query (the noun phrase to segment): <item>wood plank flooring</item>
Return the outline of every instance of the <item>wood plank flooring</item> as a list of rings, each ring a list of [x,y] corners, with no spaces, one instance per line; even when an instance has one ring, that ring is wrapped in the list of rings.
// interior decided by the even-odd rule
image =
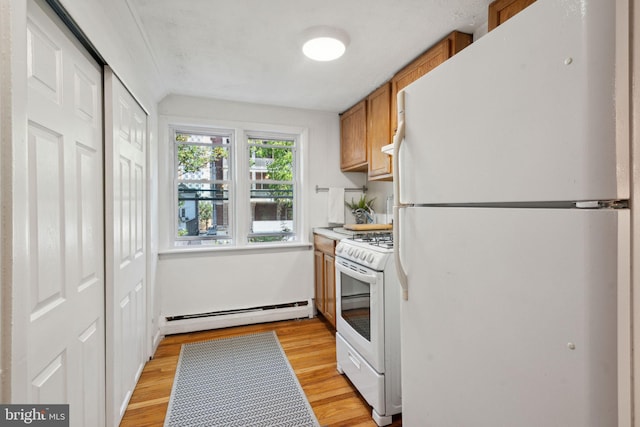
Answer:
[[[371,408],[358,393],[355,388],[344,375],[340,375],[336,369],[335,335],[331,327],[320,318],[269,323],[167,336],[160,344],[152,360],[147,363],[132,396],[120,427],[132,427],[163,426],[180,350],[182,344],[206,340],[274,330],[303,388],[321,426],[338,427],[377,427],[371,416]],[[393,427],[402,426],[401,416],[394,416]]]

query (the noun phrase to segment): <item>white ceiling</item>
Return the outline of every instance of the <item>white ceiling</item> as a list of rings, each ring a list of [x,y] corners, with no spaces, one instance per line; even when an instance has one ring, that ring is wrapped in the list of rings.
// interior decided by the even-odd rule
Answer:
[[[453,30],[468,32],[482,32],[487,20],[487,7],[491,0],[323,0],[319,1],[297,0],[127,0],[151,51],[167,93],[192,95],[247,102],[338,112],[344,111],[392,76],[397,70]],[[350,43],[344,56],[333,62],[316,62],[306,58],[301,52],[302,36],[306,29],[320,25],[335,26],[349,33]]]

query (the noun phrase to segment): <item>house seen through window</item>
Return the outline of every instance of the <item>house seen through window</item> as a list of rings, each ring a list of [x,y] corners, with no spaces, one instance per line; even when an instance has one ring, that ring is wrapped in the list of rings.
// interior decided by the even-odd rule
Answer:
[[[173,133],[175,142],[177,212],[176,245],[213,245],[217,246],[291,241],[296,239],[296,150],[297,135],[248,133],[241,142],[235,141],[233,131],[187,131],[175,129]]]
[[[177,163],[177,195],[178,217],[177,237],[187,244],[192,240],[208,240],[210,244],[229,244],[233,238],[230,217],[233,213],[230,204],[230,195],[233,190],[231,175],[232,152],[231,148],[232,138],[230,134],[200,134],[175,131]]]
[[[249,237],[249,242],[284,241],[290,240],[295,236],[294,229],[294,158],[295,140],[277,139],[269,139],[254,137],[249,137],[247,142],[249,153],[251,223]]]

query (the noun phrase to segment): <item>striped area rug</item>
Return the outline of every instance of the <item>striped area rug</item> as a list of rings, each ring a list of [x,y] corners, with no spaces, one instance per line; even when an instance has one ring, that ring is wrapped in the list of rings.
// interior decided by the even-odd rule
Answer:
[[[165,421],[165,427],[214,426],[270,427],[277,426],[306,427],[320,427],[318,422],[277,338],[273,331],[265,333],[213,340],[183,345],[181,351]]]

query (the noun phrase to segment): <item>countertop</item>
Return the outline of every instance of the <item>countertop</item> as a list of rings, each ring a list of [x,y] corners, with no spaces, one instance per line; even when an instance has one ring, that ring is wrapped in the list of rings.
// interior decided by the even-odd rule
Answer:
[[[390,229],[378,230],[359,231],[349,230],[342,227],[316,227],[312,229],[313,233],[338,241],[347,238],[353,237],[357,235],[364,235],[372,233],[377,233],[379,232],[388,233],[392,231]]]
[[[317,227],[312,230],[314,234],[316,234],[338,241],[353,236],[354,232],[350,231],[340,228],[340,232],[334,230],[339,227]]]

